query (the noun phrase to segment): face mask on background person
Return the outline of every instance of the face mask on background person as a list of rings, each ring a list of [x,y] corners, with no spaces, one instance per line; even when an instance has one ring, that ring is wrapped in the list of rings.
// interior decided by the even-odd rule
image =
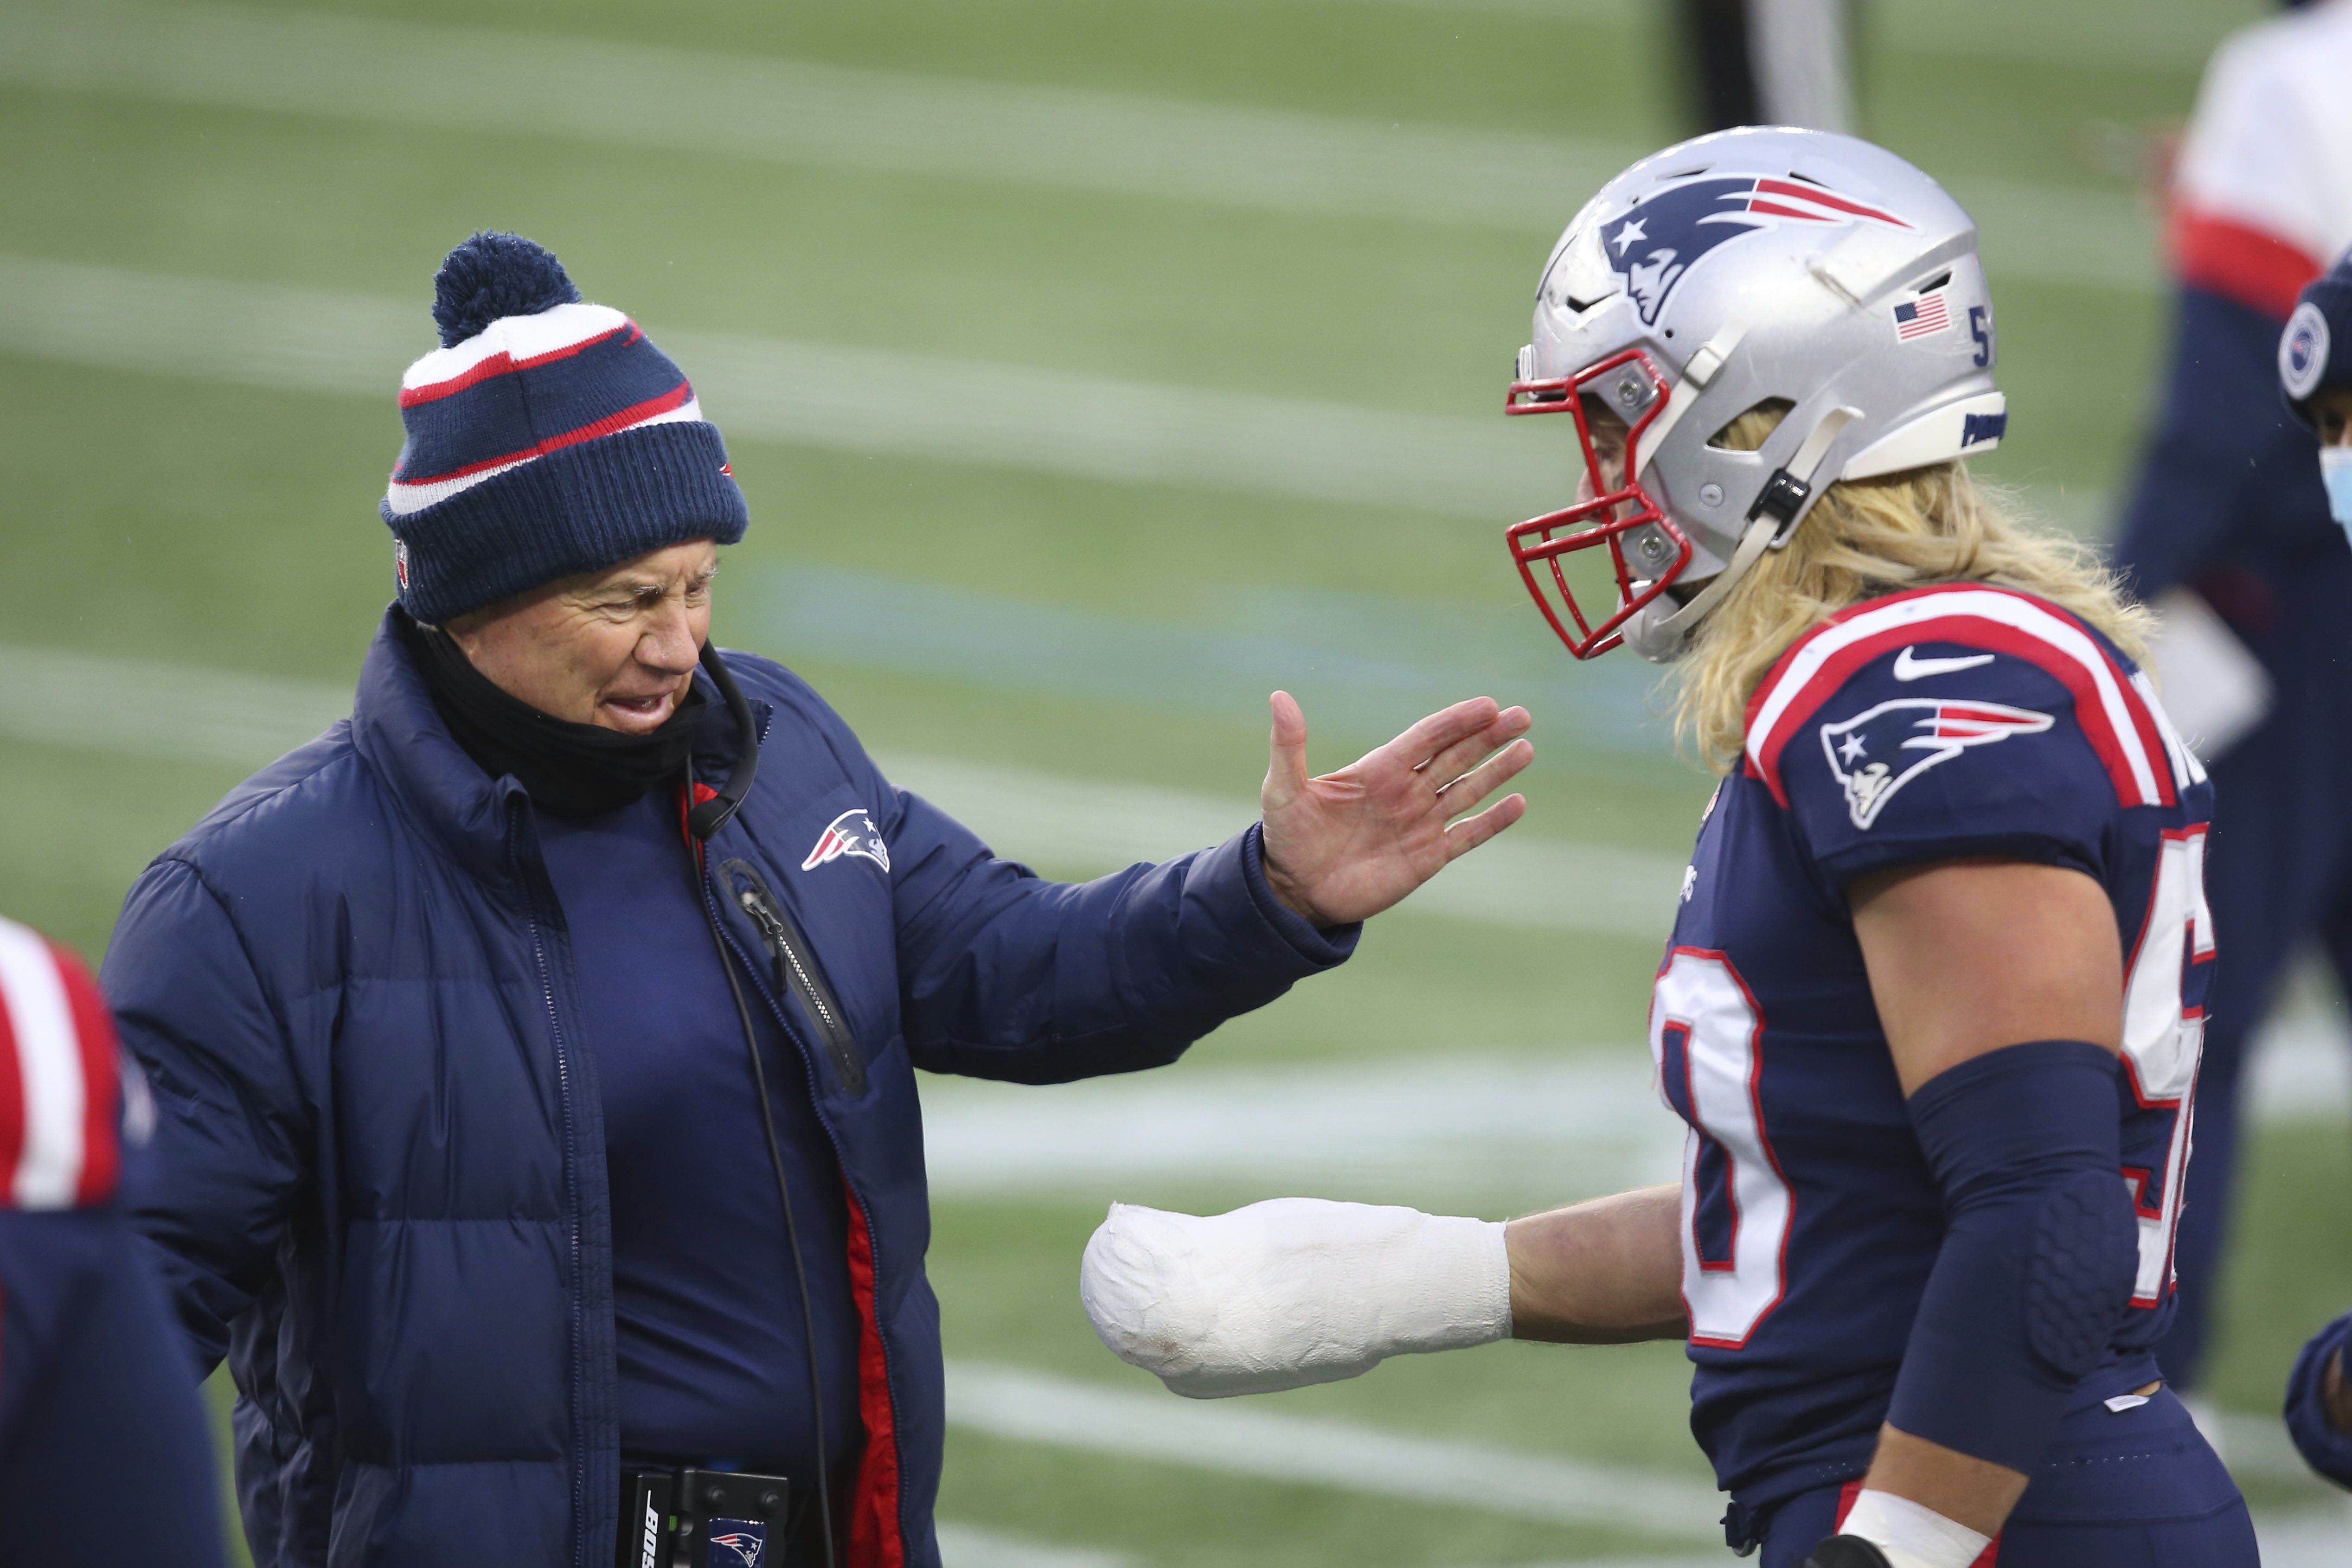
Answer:
[[[2322,448],[2318,454],[2322,480],[2327,494],[2331,516],[2352,535],[2352,445],[2335,445]]]

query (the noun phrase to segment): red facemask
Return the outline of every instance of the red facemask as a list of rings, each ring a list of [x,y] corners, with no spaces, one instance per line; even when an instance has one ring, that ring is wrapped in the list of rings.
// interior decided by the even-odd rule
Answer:
[[[1574,656],[1588,659],[1619,645],[1624,622],[1675,582],[1693,557],[1692,542],[1642,486],[1633,471],[1643,435],[1667,405],[1669,387],[1654,362],[1640,349],[1627,349],[1566,378],[1512,382],[1505,411],[1512,415],[1568,412],[1574,417],[1591,497],[1515,525],[1507,531],[1507,543],[1536,604]],[[1604,545],[1609,550],[1608,575],[1614,582],[1614,603],[1597,623],[1588,616],[1570,581],[1563,558]],[[1638,407],[1624,440],[1622,483],[1612,481],[1595,447],[1586,395],[1603,407]],[[1633,567],[1627,556],[1628,538],[1638,530],[1641,564]],[[1596,571],[1586,591],[1594,598],[1608,591],[1605,580]]]

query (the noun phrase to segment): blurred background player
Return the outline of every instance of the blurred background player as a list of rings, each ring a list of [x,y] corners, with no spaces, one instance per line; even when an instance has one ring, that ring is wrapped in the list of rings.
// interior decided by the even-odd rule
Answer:
[[[2325,277],[2304,288],[2277,346],[2278,371],[2287,406],[2319,440],[2318,466],[2333,521],[2352,535],[2352,255],[2347,255]],[[2346,1378],[2345,1351],[2352,1342],[2352,1313],[2347,1313],[2312,1339],[2300,1355],[2289,1379],[2286,1406],[2288,1427],[2303,1455],[2314,1469],[2352,1489],[2352,1389]]]
[[[1511,528],[1512,551],[1548,620],[1580,659],[1627,643],[1679,674],[1679,720],[1725,777],[1707,810],[1652,1005],[1649,1040],[1663,1095],[1689,1127],[1682,1180],[1502,1226],[1295,1199],[1207,1220],[1117,1209],[1088,1247],[1082,1292],[1111,1348],[1199,1396],[1350,1376],[1388,1354],[1517,1337],[1572,1343],[1687,1340],[1695,1432],[1731,1499],[1727,1542],[1775,1568],[2059,1568],[2252,1565],[2253,1530],[2234,1484],[2161,1380],[2152,1351],[2173,1309],[2169,1265],[2212,946],[2200,875],[2211,789],[2130,659],[2142,622],[2084,553],[2013,523],[1969,478],[1964,459],[2004,434],[1990,300],[1969,216],[1918,170],[1850,137],[1749,130],[1698,139],[1634,165],[1590,202],[1552,252],[1512,409],[1572,413],[1586,463],[1575,505]]]
[[[107,1009],[89,977],[73,958],[24,925],[0,919],[0,1563],[92,1565],[96,1568],[218,1568],[224,1558],[209,1444],[195,1389],[195,1372],[168,1321],[131,1230],[116,1206],[122,1113],[118,1046]]]
[[[2179,1310],[2158,1359],[2177,1385],[2194,1386],[2205,1358],[2236,1158],[2239,1083],[2247,1049],[2290,958],[2315,939],[2342,984],[2352,976],[2352,820],[2342,809],[2340,780],[2352,758],[2351,549],[2329,514],[2305,428],[2283,409],[2273,390],[2280,330],[2302,287],[2352,241],[2352,3],[2328,0],[2239,33],[2213,56],[2170,184],[2171,252],[2178,284],[2170,374],[2115,554],[2128,589],[2165,616],[2151,658],[2169,709],[2211,768],[2218,799],[2208,880],[2216,929],[2227,955],[2216,977],[2198,1096],[2196,1149],[2179,1238]]]

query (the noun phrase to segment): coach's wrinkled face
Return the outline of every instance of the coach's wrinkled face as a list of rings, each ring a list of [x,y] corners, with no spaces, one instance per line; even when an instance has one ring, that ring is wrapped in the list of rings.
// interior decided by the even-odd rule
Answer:
[[[716,545],[705,538],[655,551],[602,571],[562,579],[498,605],[451,619],[444,628],[478,671],[509,694],[553,717],[630,734],[647,734],[667,720],[686,696],[709,632],[711,580],[718,568]]]

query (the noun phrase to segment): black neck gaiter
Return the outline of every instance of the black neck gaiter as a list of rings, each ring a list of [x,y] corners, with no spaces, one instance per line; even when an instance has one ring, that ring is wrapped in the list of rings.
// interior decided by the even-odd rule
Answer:
[[[569,821],[587,821],[630,805],[657,785],[681,775],[707,706],[701,690],[693,687],[670,718],[654,731],[641,736],[557,719],[511,695],[476,669],[454,640],[401,613],[394,619],[453,738],[491,778],[514,775],[537,806]]]

